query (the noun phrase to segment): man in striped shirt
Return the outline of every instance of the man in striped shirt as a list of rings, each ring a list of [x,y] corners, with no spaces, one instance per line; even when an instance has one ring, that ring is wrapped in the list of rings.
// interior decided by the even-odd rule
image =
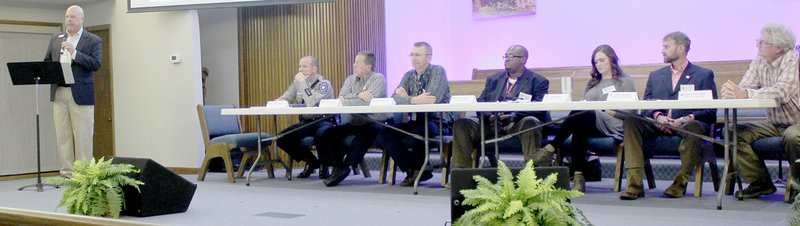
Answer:
[[[743,123],[737,125],[738,156],[736,160],[744,179],[749,186],[735,195],[745,198],[753,198],[774,193],[776,189],[764,163],[754,152],[750,143],[761,138],[782,136],[785,150],[790,162],[790,173],[796,177],[800,176],[798,166],[795,162],[800,156],[800,126],[796,123],[800,122],[800,81],[798,75],[798,53],[794,48],[796,40],[794,34],[786,26],[775,24],[767,24],[761,31],[761,36],[757,41],[758,55],[752,62],[739,85],[729,81],[724,84],[721,91],[723,98],[732,99],[758,98],[763,99],[774,99],[778,102],[779,106],[775,108],[767,109],[766,121]]]

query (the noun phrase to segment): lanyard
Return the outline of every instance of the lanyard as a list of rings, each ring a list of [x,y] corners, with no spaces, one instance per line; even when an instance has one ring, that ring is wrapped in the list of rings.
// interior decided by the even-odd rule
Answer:
[[[505,96],[508,97],[508,96],[513,89],[516,84],[516,81],[515,83],[511,83],[510,80],[507,84],[507,88],[508,87],[505,93]]]

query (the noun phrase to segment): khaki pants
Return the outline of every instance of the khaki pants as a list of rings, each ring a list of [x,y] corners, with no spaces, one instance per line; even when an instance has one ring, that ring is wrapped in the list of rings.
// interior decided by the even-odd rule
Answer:
[[[771,179],[764,162],[755,153],[750,145],[754,141],[766,137],[783,137],[784,150],[788,158],[790,165],[790,172],[793,177],[797,177],[799,165],[795,162],[800,156],[800,125],[785,127],[776,126],[766,121],[741,123],[736,126],[737,132],[737,164],[742,174],[744,181],[751,184],[753,183],[772,184]]]
[[[661,131],[660,126],[636,116],[627,116],[624,120],[624,136],[623,140],[625,159],[625,169],[644,168],[644,157],[642,145],[644,138],[648,138],[658,136],[667,136],[671,135]],[[683,138],[678,148],[681,160],[681,164],[680,173],[691,175],[692,170],[700,163],[702,155],[701,140],[700,138],[689,134],[672,130],[672,134]],[[705,134],[707,125],[699,121],[691,120],[680,128],[694,133]]]
[[[451,165],[460,168],[472,168],[474,160],[471,155],[481,146],[474,146],[480,142],[480,127],[478,118],[463,118],[456,121],[453,126],[453,131],[454,137],[452,159]],[[520,140],[525,161],[527,161],[541,144],[541,128],[540,128],[515,136]],[[499,129],[498,134],[501,135],[513,133],[532,127],[539,125],[540,121],[536,118],[532,116],[527,116],[517,122],[510,124]],[[486,139],[490,139],[494,137],[493,127],[489,126],[490,122],[484,121],[485,127]]]
[[[57,146],[61,165],[60,174],[71,174],[73,170],[73,164],[75,160],[83,159],[87,160],[93,157],[94,105],[77,105],[74,101],[70,87],[57,87],[55,98],[53,105],[54,118],[57,141]]]

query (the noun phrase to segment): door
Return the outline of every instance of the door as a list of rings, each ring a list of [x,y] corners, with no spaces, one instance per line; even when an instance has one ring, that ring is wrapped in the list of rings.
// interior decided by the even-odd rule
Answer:
[[[94,151],[93,155],[97,159],[104,156],[115,156],[114,123],[113,117],[114,115],[113,89],[112,62],[111,54],[112,50],[110,30],[110,25],[98,25],[100,26],[87,27],[86,30],[96,35],[102,39],[103,43],[102,63],[100,69],[94,73],[95,107],[94,141],[93,143]]]

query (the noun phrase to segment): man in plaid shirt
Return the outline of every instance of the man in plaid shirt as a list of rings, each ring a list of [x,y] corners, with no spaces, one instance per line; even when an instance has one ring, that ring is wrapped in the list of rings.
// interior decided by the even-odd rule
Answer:
[[[796,177],[800,175],[799,166],[795,162],[800,156],[800,109],[800,82],[798,64],[798,53],[794,48],[796,40],[794,34],[786,26],[775,24],[767,24],[761,31],[761,36],[757,41],[758,55],[752,62],[739,85],[729,81],[724,84],[721,91],[723,98],[732,99],[756,98],[763,99],[774,99],[778,102],[779,106],[775,108],[767,109],[766,121],[750,122],[737,125],[738,156],[736,160],[744,179],[750,185],[735,195],[745,198],[752,198],[776,192],[776,188],[772,182],[764,162],[754,153],[750,143],[761,138],[782,136],[785,151],[790,163],[790,173]]]

